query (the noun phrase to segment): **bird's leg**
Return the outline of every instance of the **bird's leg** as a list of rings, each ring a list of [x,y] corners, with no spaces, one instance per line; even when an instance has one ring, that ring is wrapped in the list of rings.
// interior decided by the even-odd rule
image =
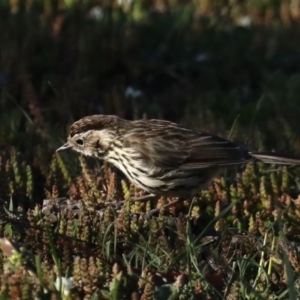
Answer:
[[[156,195],[154,194],[146,194],[148,195],[144,195],[139,197],[134,197],[129,201],[132,202],[145,202],[152,198],[156,197]],[[125,200],[120,200],[122,201],[118,201],[115,203],[116,207],[116,208],[120,208],[125,202]]]
[[[156,195],[154,194],[147,194],[149,195],[144,195],[139,197],[135,197],[130,201],[135,202],[144,202],[152,198],[156,197]]]
[[[153,215],[157,213],[162,209],[164,209],[174,205],[184,200],[180,197],[174,201],[171,202],[163,205],[161,207],[150,210],[149,212],[145,214],[145,218],[149,218],[153,216]]]

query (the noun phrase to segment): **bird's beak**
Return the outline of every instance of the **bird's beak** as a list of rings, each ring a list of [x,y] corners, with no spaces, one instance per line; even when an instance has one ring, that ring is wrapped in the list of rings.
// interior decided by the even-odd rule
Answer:
[[[72,146],[67,143],[65,143],[65,144],[61,146],[61,147],[56,150],[56,153],[67,149],[71,147]]]

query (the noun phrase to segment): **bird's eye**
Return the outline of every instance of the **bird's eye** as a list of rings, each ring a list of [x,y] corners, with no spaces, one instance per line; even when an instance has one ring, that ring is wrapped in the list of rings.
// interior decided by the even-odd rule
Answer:
[[[78,145],[83,145],[83,140],[81,139],[77,139],[76,142]]]

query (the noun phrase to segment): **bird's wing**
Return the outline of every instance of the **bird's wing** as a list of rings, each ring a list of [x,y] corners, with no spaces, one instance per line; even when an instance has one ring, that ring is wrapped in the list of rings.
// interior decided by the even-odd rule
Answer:
[[[225,139],[205,133],[198,132],[189,138],[189,143],[190,151],[189,155],[179,168],[182,169],[195,169],[204,168],[212,166],[223,166],[244,163],[252,159],[248,152],[248,151],[240,146]]]
[[[236,144],[221,138],[205,133],[183,128],[176,124],[165,121],[158,124],[152,123],[157,120],[148,120],[147,126],[140,126],[141,129],[136,129],[140,127],[135,125],[135,129],[127,133],[124,137],[128,146],[137,149],[136,152],[140,159],[149,164],[165,169],[172,169],[176,168],[183,169],[200,169],[214,166],[218,166],[234,164],[239,164],[247,161],[251,158],[246,150]]]

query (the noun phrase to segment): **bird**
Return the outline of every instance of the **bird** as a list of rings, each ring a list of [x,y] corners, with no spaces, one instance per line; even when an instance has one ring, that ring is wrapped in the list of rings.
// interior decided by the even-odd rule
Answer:
[[[195,129],[190,129],[166,120],[152,119],[126,120],[114,115],[90,115],[82,118],[71,125],[66,143],[55,151],[59,152],[68,149],[72,149],[86,156],[91,156],[110,163],[122,171],[133,184],[152,195],[167,197],[176,197],[178,199],[161,207],[164,208],[174,204],[183,199],[189,199],[194,196],[208,184],[217,174],[221,168],[242,164],[252,161],[259,161],[270,164],[300,165],[300,157],[296,157],[272,152],[253,152],[240,145],[218,136]]]

